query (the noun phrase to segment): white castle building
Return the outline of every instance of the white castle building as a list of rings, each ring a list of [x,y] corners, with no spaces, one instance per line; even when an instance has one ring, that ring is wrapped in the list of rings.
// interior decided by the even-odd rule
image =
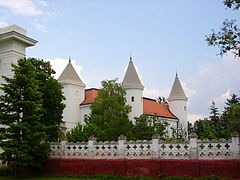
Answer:
[[[172,129],[180,129],[187,132],[187,112],[186,107],[188,98],[187,98],[177,75],[177,73],[170,93],[168,99],[168,104],[160,104],[155,100],[143,97],[143,93],[144,87],[141,82],[134,66],[132,59],[131,57],[128,66],[122,82],[122,86],[126,91],[126,102],[133,108],[129,116],[130,120],[134,123],[134,117],[138,117],[143,114],[151,116],[156,115],[160,120],[169,123],[168,130],[170,137],[172,133]],[[90,114],[90,106],[96,96],[98,95],[99,89],[94,88],[90,89],[86,89],[86,86],[76,72],[70,61],[60,76],[58,80],[63,86],[63,92],[66,99],[64,102],[67,106],[64,110],[63,117],[64,125],[68,132],[70,130],[79,122],[84,123],[84,117]],[[19,58],[25,57],[25,50],[27,47],[34,46],[37,42],[37,41],[26,36],[26,31],[20,27],[15,25],[4,28],[0,28],[0,70],[1,74],[9,77],[12,76],[11,63],[16,64]],[[4,83],[3,80],[0,76],[0,84]]]

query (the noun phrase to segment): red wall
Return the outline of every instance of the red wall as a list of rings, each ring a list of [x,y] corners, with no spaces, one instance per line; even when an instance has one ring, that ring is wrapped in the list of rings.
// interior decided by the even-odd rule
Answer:
[[[163,173],[167,176],[189,176],[193,177],[204,176],[211,176],[212,174],[224,177],[232,178],[236,179],[240,178],[240,160],[174,160],[152,159],[110,159],[112,160],[102,159],[49,159],[45,166],[45,172],[49,174],[82,174],[86,175],[105,174],[114,174],[124,176],[139,176],[143,175],[152,176],[157,176],[161,173]]]

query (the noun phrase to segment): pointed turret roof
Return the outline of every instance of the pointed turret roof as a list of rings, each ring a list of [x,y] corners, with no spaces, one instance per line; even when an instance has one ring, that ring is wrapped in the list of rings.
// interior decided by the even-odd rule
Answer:
[[[179,99],[187,99],[187,96],[186,96],[181,84],[178,77],[177,72],[176,74],[175,81],[174,81],[170,94],[168,98],[168,100]]]
[[[132,86],[136,87],[143,88],[143,86],[140,80],[136,70],[133,63],[132,58],[130,55],[130,60],[128,65],[127,70],[124,77],[122,84],[124,86]]]
[[[77,83],[77,84],[85,86],[85,85],[82,81],[79,76],[76,72],[71,62],[71,59],[69,59],[69,62],[64,70],[58,79],[58,81],[63,82],[69,81]]]

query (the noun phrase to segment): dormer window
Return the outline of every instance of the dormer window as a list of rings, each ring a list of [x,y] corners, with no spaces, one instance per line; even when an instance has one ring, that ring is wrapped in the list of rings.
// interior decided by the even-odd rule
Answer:
[[[132,102],[134,102],[134,96],[132,96],[131,99]]]

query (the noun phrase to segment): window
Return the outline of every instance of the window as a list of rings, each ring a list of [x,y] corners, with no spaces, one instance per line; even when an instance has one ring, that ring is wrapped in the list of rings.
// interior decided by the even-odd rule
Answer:
[[[132,102],[134,102],[134,96],[132,96],[131,99]]]

